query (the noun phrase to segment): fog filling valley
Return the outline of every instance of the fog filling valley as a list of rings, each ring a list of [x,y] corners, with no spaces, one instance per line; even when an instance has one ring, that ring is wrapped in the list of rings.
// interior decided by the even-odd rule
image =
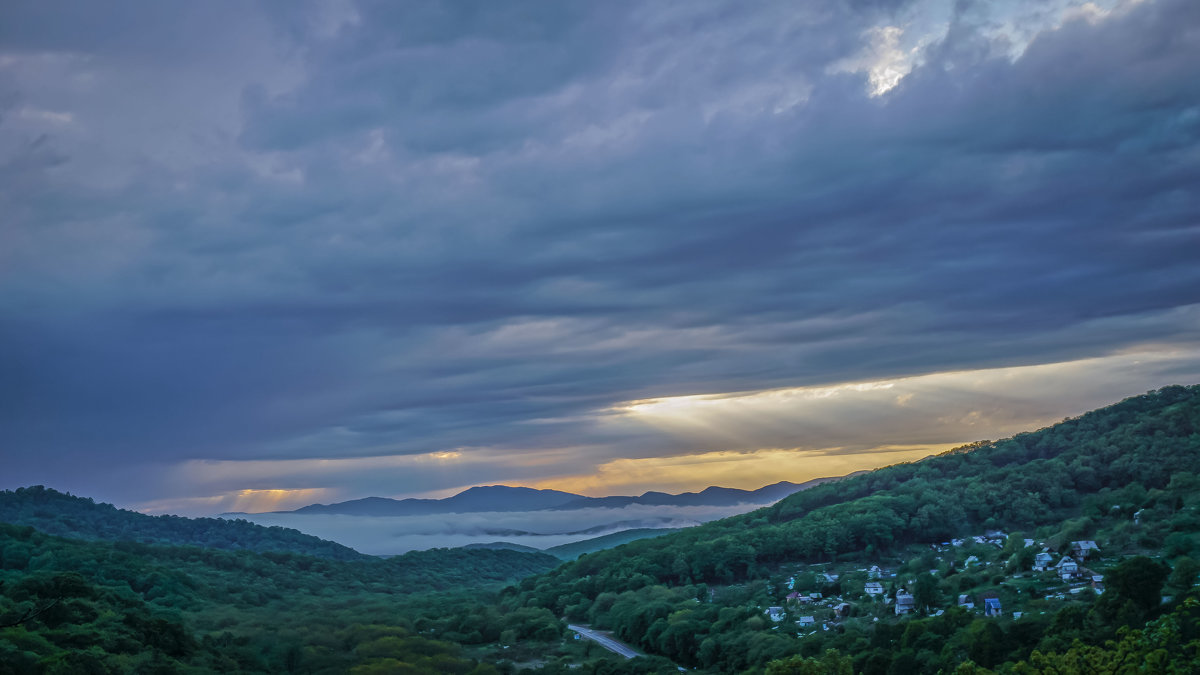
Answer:
[[[731,506],[674,506],[632,505],[620,508],[596,508],[554,511],[452,513],[408,516],[363,516],[331,514],[264,513],[235,516],[266,526],[283,526],[345,545],[367,554],[378,555],[402,554],[408,551],[489,543],[501,541],[541,549],[579,541],[634,528],[675,528],[692,526],[761,508],[762,504],[740,504]]]

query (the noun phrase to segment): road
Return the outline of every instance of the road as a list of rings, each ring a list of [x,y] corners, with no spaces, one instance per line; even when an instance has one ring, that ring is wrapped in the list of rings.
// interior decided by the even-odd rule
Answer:
[[[642,655],[637,652],[627,645],[613,638],[580,625],[568,624],[568,628],[578,633],[585,639],[594,641],[606,649],[627,658],[632,658]]]

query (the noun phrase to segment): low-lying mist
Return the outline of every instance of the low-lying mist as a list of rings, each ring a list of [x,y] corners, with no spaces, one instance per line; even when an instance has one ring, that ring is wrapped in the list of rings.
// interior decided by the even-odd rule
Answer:
[[[632,505],[620,508],[598,508],[563,511],[491,512],[386,517],[318,514],[314,515],[286,513],[254,514],[237,516],[265,526],[283,526],[351,547],[363,553],[375,555],[393,555],[418,550],[502,541],[543,549],[634,528],[673,528],[686,527],[747,512],[762,507],[752,503],[730,506],[670,506]]]

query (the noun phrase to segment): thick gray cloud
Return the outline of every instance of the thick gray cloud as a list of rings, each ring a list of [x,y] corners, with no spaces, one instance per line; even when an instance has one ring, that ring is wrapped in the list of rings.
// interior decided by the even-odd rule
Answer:
[[[634,3],[318,3],[313,6],[213,2],[186,8],[131,1],[101,12],[76,3],[8,3],[0,30],[0,375],[0,438],[5,486],[44,482],[128,502],[274,486],[266,478],[198,487],[162,479],[190,461],[391,456],[461,451],[479,462],[432,478],[395,476],[395,493],[580,472],[611,459],[713,450],[712,445],[613,424],[610,408],[635,399],[875,380],[943,371],[1050,363],[1141,350],[1194,351],[1198,342],[1200,171],[1200,8],[1188,0],[1109,4],[866,2],[646,5]],[[379,475],[338,477],[344,497],[379,490]],[[557,459],[506,477],[503,467],[547,452]],[[289,486],[331,488],[312,476],[286,479]],[[1188,364],[1154,376],[1180,379],[1194,372]],[[1129,395],[1148,386],[1122,369]]]

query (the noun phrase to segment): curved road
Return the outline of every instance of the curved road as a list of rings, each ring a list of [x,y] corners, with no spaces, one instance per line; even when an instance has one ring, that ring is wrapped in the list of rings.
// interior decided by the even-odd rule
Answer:
[[[627,645],[613,638],[583,626],[572,624],[568,624],[568,629],[572,630],[580,634],[583,638],[597,642],[601,646],[610,651],[620,655],[626,658],[632,658],[642,655],[637,652]]]

